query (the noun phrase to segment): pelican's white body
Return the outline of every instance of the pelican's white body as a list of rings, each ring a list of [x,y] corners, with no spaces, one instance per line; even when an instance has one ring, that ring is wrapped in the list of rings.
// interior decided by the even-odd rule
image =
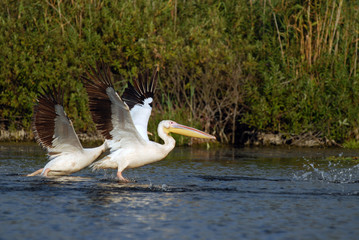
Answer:
[[[99,147],[93,148],[85,148],[81,150],[78,150],[74,152],[62,152],[58,154],[52,155],[51,156],[49,152],[49,162],[45,166],[41,174],[43,175],[46,169],[50,169],[47,175],[49,176],[68,175],[79,171],[93,163],[106,149],[106,142]]]
[[[155,142],[143,140],[139,142],[133,142],[130,144],[126,144],[126,142],[122,142],[107,141],[111,147],[111,153],[107,156],[100,160],[96,162],[92,165],[93,169],[104,169],[109,168],[118,169],[118,172],[122,172],[124,170],[128,168],[135,168],[139,167],[155,162],[159,161],[165,158],[168,154],[175,146],[175,141],[172,137],[165,133],[163,129],[168,123],[173,121],[162,121],[158,127],[158,131],[159,135],[165,142],[165,144],[159,144]]]

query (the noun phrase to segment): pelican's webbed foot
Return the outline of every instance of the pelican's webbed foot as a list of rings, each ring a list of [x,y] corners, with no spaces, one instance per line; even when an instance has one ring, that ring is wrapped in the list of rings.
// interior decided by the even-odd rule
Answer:
[[[42,168],[40,169],[39,169],[36,171],[32,173],[27,175],[28,177],[31,176],[35,176],[39,174],[43,171],[43,168]]]
[[[117,176],[120,181],[122,182],[126,182],[127,183],[131,181],[127,179],[122,176],[122,172],[117,172]]]

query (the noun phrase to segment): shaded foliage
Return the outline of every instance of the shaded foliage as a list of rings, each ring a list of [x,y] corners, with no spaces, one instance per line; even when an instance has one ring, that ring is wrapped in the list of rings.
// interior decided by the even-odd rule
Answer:
[[[92,65],[100,58],[110,63],[114,72],[122,76],[115,86],[121,94],[126,86],[126,80],[136,75],[140,69],[160,67],[160,76],[154,110],[154,120],[149,127],[151,132],[156,130],[155,124],[164,116],[183,123],[199,127],[217,136],[221,141],[235,143],[242,125],[263,131],[277,131],[290,134],[299,134],[309,131],[341,142],[350,138],[359,138],[358,104],[358,50],[359,8],[356,2],[342,0],[320,1],[272,1],[268,0],[250,1],[147,1],[51,0],[41,1],[25,0],[17,1],[5,0],[0,2],[0,112],[2,127],[9,129],[23,128],[30,130],[32,110],[38,92],[41,87],[56,83],[65,88],[65,109],[79,132],[94,132],[95,128],[88,110],[86,93],[80,79],[88,64]]]

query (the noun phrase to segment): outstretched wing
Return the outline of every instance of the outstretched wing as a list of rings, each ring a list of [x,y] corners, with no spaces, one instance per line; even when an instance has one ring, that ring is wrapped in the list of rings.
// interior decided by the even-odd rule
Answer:
[[[148,70],[143,73],[139,73],[137,78],[135,78],[133,82],[135,84],[133,85],[129,82],[127,87],[124,92],[122,96],[123,101],[129,106],[132,119],[137,130],[145,141],[149,141],[147,133],[148,122],[151,114],[152,108],[152,104],[155,90],[157,84],[158,72],[156,68],[150,77]]]
[[[122,100],[116,92],[113,86],[111,72],[109,66],[102,61],[96,63],[96,69],[92,67],[87,72],[87,76],[82,76],[89,98],[89,105],[93,120],[95,123],[97,128],[106,139],[112,139],[116,142],[120,142],[122,147],[125,144],[130,144],[143,143],[143,140],[137,131],[132,120],[128,105]]]
[[[52,87],[52,88],[43,89],[44,94],[41,94],[38,98],[38,104],[34,107],[33,127],[32,125],[36,140],[40,145],[48,150],[49,154],[53,153],[83,151],[82,146],[74,129],[71,120],[69,119],[64,111],[63,104],[63,92]]]

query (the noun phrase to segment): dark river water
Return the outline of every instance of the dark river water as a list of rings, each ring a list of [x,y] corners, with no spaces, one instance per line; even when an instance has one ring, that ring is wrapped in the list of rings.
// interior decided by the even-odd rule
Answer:
[[[0,146],[0,239],[359,239],[359,160],[354,156],[359,156],[359,151],[351,151],[343,149],[234,148],[220,149],[212,149],[184,147],[177,148],[163,161],[135,169],[125,170],[124,176],[135,181],[131,183],[119,183],[115,178],[115,170],[92,172],[88,168],[70,176],[51,178],[23,176],[44,166],[47,160],[41,148],[34,144],[23,145],[4,144]]]

